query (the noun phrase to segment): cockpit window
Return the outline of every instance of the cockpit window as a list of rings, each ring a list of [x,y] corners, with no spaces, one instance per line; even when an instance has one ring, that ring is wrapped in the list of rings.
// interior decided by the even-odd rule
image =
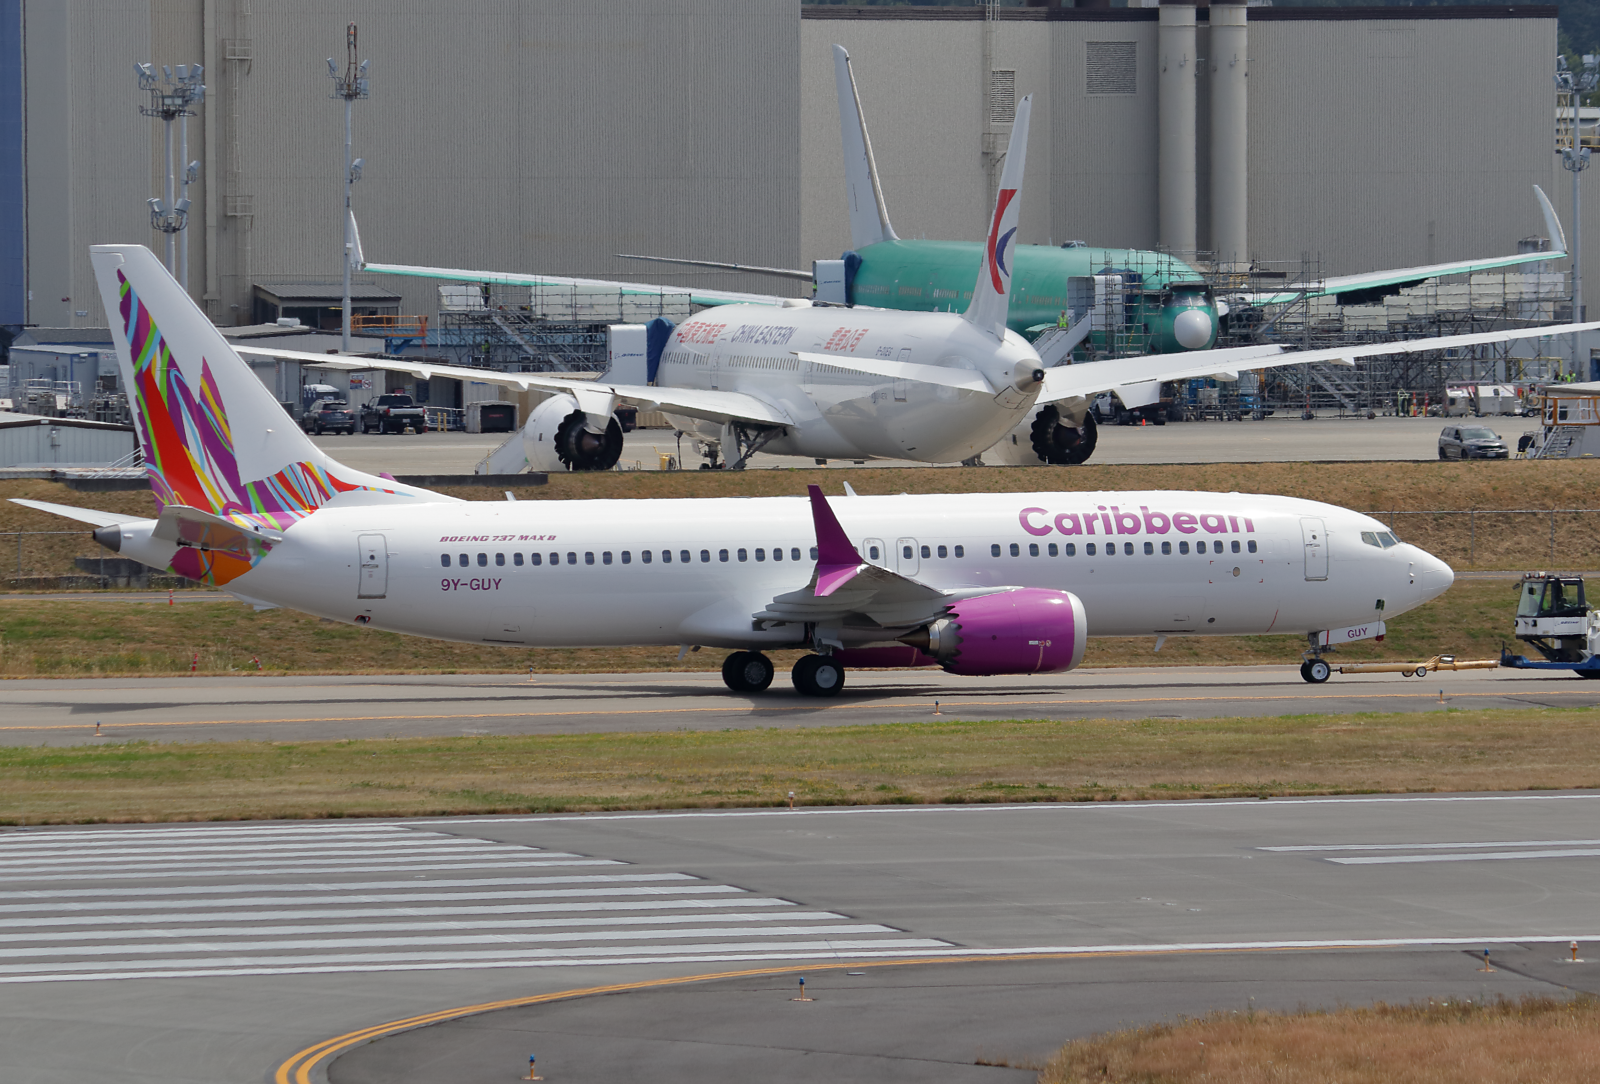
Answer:
[[[1391,532],[1378,532],[1377,537],[1382,546],[1386,549],[1399,545],[1401,541]]]
[[[1365,544],[1379,548],[1383,548],[1379,540],[1376,532],[1364,531],[1360,533],[1361,541]]]

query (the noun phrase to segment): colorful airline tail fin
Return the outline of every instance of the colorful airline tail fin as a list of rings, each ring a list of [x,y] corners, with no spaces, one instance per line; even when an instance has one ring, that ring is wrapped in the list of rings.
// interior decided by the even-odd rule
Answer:
[[[185,506],[253,527],[286,528],[337,497],[353,503],[451,499],[344,468],[320,451],[144,245],[91,246],[91,259],[117,350],[120,368],[158,507]]]
[[[1011,266],[1018,226],[1020,201],[1025,169],[1031,98],[1030,94],[1021,99],[1016,108],[1015,121],[1003,167],[991,225],[985,245],[984,256],[972,300],[964,314],[965,319],[1003,340],[1006,328],[1012,275]]]
[[[853,246],[858,249],[881,241],[898,239],[889,221],[871,146],[862,115],[859,96],[850,65],[849,55],[842,46],[833,45],[848,202]]]

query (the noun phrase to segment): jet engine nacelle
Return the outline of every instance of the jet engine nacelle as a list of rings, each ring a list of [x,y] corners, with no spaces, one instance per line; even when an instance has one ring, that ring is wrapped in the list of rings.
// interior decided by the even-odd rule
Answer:
[[[1034,408],[1009,434],[983,454],[987,461],[1015,465],[1080,465],[1091,457],[1097,442],[1097,426],[1092,411],[1085,411],[1077,423],[1055,403]]]
[[[602,433],[591,431],[585,415],[572,395],[556,394],[540,403],[531,413],[521,433],[526,460],[531,471],[587,471],[612,469],[620,458],[623,446],[623,436],[620,424],[614,415],[610,417]]]
[[[1027,588],[970,598],[954,605],[948,615],[899,640],[935,659],[948,672],[971,676],[985,676],[1068,671],[1081,664],[1087,635],[1087,621],[1081,600],[1070,592]]]

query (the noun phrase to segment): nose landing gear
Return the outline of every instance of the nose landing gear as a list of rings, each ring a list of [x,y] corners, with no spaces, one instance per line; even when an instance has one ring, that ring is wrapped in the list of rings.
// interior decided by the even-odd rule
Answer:
[[[1331,665],[1320,657],[1311,657],[1303,661],[1300,668],[1300,674],[1307,683],[1320,684],[1326,682],[1331,675]]]
[[[730,654],[724,661],[721,673],[725,683],[733,692],[748,693],[757,693],[768,689],[774,677],[775,669],[769,658],[758,652],[741,651]]]

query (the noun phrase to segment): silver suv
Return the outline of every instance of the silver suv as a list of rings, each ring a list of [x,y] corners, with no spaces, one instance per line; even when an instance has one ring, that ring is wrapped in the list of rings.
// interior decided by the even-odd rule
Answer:
[[[1438,459],[1509,458],[1508,448],[1499,435],[1486,427],[1476,426],[1447,426],[1442,430],[1438,442]]]

